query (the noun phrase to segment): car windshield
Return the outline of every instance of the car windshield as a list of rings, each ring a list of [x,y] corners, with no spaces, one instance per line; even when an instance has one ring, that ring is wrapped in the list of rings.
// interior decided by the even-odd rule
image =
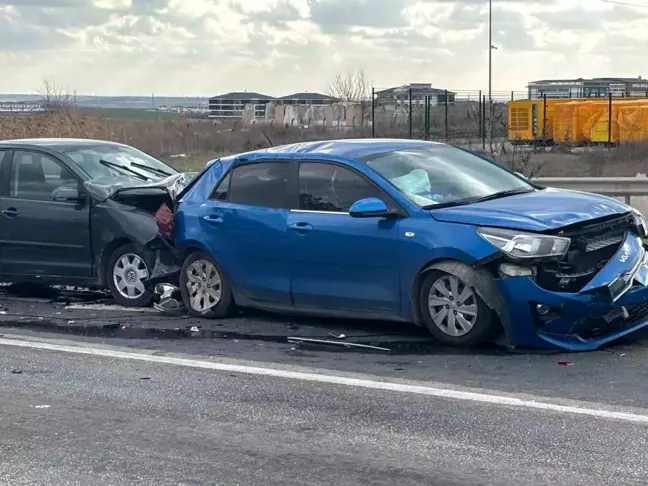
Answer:
[[[92,179],[97,179],[115,176],[125,176],[143,180],[157,180],[178,173],[174,169],[151,156],[132,147],[119,145],[100,144],[92,146],[72,147],[63,151]]]
[[[499,166],[469,152],[449,146],[441,145],[433,147],[399,150],[365,159],[365,163],[401,191],[408,199],[421,208],[430,208],[463,204],[496,197],[503,197],[509,194],[533,191],[534,187],[523,179]]]

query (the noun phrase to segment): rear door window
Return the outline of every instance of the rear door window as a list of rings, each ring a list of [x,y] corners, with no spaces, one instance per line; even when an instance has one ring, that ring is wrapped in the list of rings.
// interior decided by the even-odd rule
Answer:
[[[267,163],[254,163],[235,167],[231,173],[228,191],[226,197],[228,201],[240,204],[272,208],[289,209],[294,195],[291,189],[291,164],[284,162],[271,162]],[[221,195],[218,199],[225,199]],[[219,185],[217,192],[221,189]]]

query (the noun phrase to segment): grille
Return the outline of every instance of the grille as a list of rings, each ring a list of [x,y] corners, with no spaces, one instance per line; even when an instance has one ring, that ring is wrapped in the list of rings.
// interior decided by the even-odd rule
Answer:
[[[611,333],[620,331],[637,323],[642,320],[648,318],[648,304],[638,304],[638,305],[626,307],[629,315],[626,319],[621,315],[607,322],[604,318],[592,319],[585,319],[575,324],[571,330],[571,334],[575,334],[584,339],[590,339],[606,335]]]
[[[623,242],[628,231],[632,228],[634,223],[632,215],[628,214],[623,216],[608,218],[569,228],[564,229],[557,234],[571,238],[571,244],[566,256],[561,261],[546,263],[538,267],[538,284],[548,290],[566,292],[578,292],[607,264],[617,251]]]

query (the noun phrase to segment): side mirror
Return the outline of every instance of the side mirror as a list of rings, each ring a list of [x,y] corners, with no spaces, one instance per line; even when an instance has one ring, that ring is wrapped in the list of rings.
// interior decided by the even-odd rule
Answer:
[[[51,195],[51,199],[58,202],[73,201],[80,201],[80,195],[78,190],[76,187],[64,186],[55,188]]]
[[[390,217],[392,214],[384,202],[376,198],[367,198],[355,202],[350,208],[349,213],[353,218],[359,218]]]
[[[527,177],[523,174],[519,172],[516,172],[514,173],[526,180],[529,180],[528,177]]]

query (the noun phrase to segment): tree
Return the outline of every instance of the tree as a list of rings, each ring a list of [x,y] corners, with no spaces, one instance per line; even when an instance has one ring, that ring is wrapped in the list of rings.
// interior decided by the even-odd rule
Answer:
[[[345,102],[355,103],[360,105],[362,114],[361,127],[364,122],[371,102],[371,86],[367,80],[363,68],[356,70],[352,70],[342,73],[336,75],[327,87],[327,93],[331,96]]]
[[[42,104],[45,111],[52,113],[66,113],[70,111],[74,103],[73,95],[70,92],[69,87],[64,87],[46,77],[44,77],[41,84],[41,87],[38,92],[42,97]]]

